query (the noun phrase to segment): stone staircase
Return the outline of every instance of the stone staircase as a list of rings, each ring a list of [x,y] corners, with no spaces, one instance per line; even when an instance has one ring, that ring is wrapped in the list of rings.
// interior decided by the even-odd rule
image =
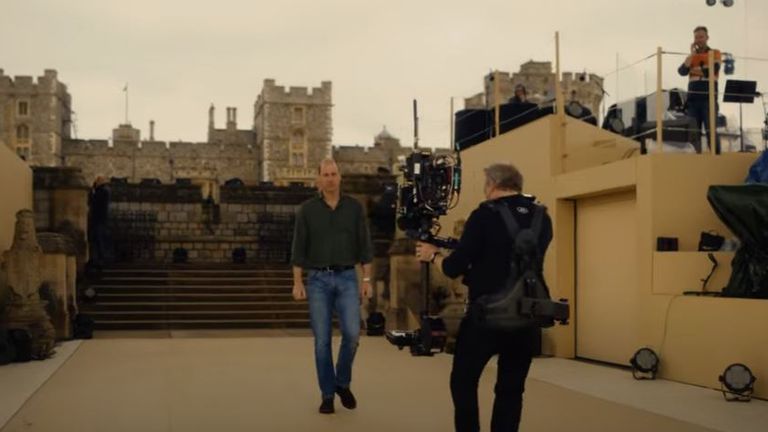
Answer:
[[[196,265],[131,266],[124,265],[107,268],[90,278],[88,286],[97,292],[95,299],[88,301],[81,296],[80,311],[94,318],[96,330],[181,329],[290,328],[309,328],[309,315],[307,302],[295,302],[291,296],[292,284],[291,269],[286,265]]]

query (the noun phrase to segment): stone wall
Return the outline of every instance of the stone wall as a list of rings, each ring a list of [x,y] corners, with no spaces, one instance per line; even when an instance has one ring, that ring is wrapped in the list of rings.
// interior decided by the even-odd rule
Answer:
[[[188,262],[232,262],[233,252],[240,248],[245,250],[247,262],[288,262],[297,206],[316,194],[316,189],[305,187],[279,187],[273,186],[233,187],[225,186],[220,189],[220,203],[203,199],[199,189],[193,186],[122,184],[113,184],[110,220],[116,259],[125,262],[173,262],[175,249],[183,248],[187,251]],[[381,208],[384,191],[389,190],[389,200],[393,201],[395,179],[391,176],[350,175],[344,178],[343,190],[360,201],[371,216],[370,226],[377,255],[385,255],[394,234],[394,214],[388,216],[386,208]],[[382,227],[382,222],[392,228]],[[393,212],[393,206],[386,206]]]
[[[146,178],[155,178],[164,183],[173,183],[177,178],[209,179],[221,184],[232,178],[239,178],[245,182],[254,184],[258,182],[258,151],[252,147],[240,145],[225,145],[205,143],[173,142],[142,142],[141,145],[128,143],[118,143],[112,147],[106,140],[69,140],[64,142],[65,165],[81,168],[84,177],[91,182],[98,176],[125,178],[132,182],[138,182]]]
[[[56,167],[34,167],[33,172],[33,200],[35,228],[39,233],[50,232],[62,234],[68,237],[75,247],[78,269],[82,269],[87,259],[88,192],[89,187],[82,177],[80,170],[76,168]]]
[[[291,235],[286,236],[286,230],[292,231],[296,205],[223,203],[219,205],[182,203],[115,202],[111,206],[111,219],[117,259],[121,261],[147,261],[165,263],[173,262],[174,250],[180,248],[186,249],[189,262],[232,262],[233,251],[238,248],[246,250],[246,262],[288,262]]]

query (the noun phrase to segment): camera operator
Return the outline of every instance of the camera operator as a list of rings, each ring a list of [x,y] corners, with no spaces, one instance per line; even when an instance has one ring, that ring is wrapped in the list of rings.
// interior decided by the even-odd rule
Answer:
[[[454,420],[456,432],[479,431],[479,421],[477,387],[483,369],[492,356],[498,354],[498,372],[491,426],[491,431],[517,431],[522,411],[522,396],[539,330],[533,327],[510,332],[481,328],[466,316],[461,322],[457,338],[450,383],[455,410]],[[510,238],[502,217],[488,206],[481,204],[469,217],[457,248],[446,257],[435,245],[417,242],[416,254],[419,260],[434,263],[447,277],[454,278],[463,275],[463,283],[469,288],[470,314],[473,302],[483,295],[493,293],[503,288],[508,277],[514,246],[514,239]],[[486,168],[484,193],[488,201],[507,206],[521,228],[530,228],[536,204],[530,197],[522,195],[523,177],[512,164],[493,164]],[[541,272],[545,252],[552,238],[552,221],[545,213],[538,241],[538,271]]]

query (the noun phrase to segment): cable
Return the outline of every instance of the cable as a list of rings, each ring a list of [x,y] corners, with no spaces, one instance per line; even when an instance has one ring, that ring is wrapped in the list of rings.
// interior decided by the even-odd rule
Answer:
[[[611,71],[606,73],[602,74],[602,77],[605,78],[614,74],[619,74],[617,73],[627,69],[628,69],[656,56],[656,53],[653,53],[633,63],[629,64],[625,66]]]
[[[663,353],[665,348],[666,340],[668,332],[669,324],[669,319],[672,308],[673,303],[678,299],[685,296],[681,295],[675,295],[670,301],[667,308],[665,315],[664,326],[664,330],[663,332],[659,350],[659,355],[662,359],[664,357]]]

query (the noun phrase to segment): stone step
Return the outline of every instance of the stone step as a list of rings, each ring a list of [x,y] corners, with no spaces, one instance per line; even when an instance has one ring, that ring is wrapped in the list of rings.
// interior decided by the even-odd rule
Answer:
[[[206,270],[204,269],[181,269],[177,270],[159,269],[127,269],[123,270],[113,269],[107,269],[98,273],[94,279],[101,279],[107,277],[191,277],[214,278],[225,276],[243,277],[264,278],[291,278],[292,274],[291,270],[279,270],[215,269]]]
[[[193,293],[204,294],[202,293],[219,294],[283,294],[292,292],[292,285],[90,285],[99,295],[108,293],[119,294],[154,294],[159,293],[172,294]]]
[[[229,311],[233,310],[244,311],[307,311],[309,306],[306,302],[282,301],[243,301],[239,302],[223,301],[177,301],[160,301],[156,302],[96,302],[80,308],[87,313],[91,311],[106,312],[118,312],[139,311],[143,312],[168,311]]]
[[[309,319],[309,311],[285,311],[281,310],[275,311],[259,311],[228,310],[224,311],[90,311],[88,314],[96,321],[129,321],[164,320],[176,321],[197,320],[211,321],[220,320],[251,320],[266,319],[270,320],[293,319]]]
[[[160,292],[148,293],[98,293],[97,301],[120,302],[173,302],[178,301],[185,302],[204,302],[219,301],[242,302],[267,301],[282,302],[293,302],[292,294],[288,291],[284,293],[192,293],[188,292],[176,293],[164,293]],[[83,304],[87,306],[88,302]]]
[[[95,319],[96,329],[107,330],[154,329],[281,328],[309,328],[309,314],[307,302],[295,302],[291,294],[293,282],[291,268],[286,265],[242,265],[228,264],[206,265],[195,264],[149,265],[124,264],[109,267],[90,277],[89,286],[96,290],[97,296],[92,302],[81,301],[81,311]]]
[[[128,270],[135,271],[207,271],[230,270],[259,271],[257,270],[282,271],[291,271],[291,265],[284,263],[249,263],[245,264],[223,263],[186,263],[182,264],[164,263],[160,264],[156,263],[120,263],[116,264],[111,264],[102,271],[106,272],[115,271],[124,271]]]
[[[308,319],[283,319],[279,320],[263,319],[233,320],[187,320],[183,321],[175,320],[152,320],[96,321],[94,326],[96,330],[176,330],[193,329],[197,330],[206,329],[272,329],[295,328],[309,328],[310,324]]]
[[[182,286],[242,285],[249,285],[253,286],[262,285],[293,285],[293,279],[289,277],[277,278],[229,277],[210,278],[204,277],[103,277],[91,280],[91,285],[103,286],[106,285],[122,285],[139,286],[143,285]]]

